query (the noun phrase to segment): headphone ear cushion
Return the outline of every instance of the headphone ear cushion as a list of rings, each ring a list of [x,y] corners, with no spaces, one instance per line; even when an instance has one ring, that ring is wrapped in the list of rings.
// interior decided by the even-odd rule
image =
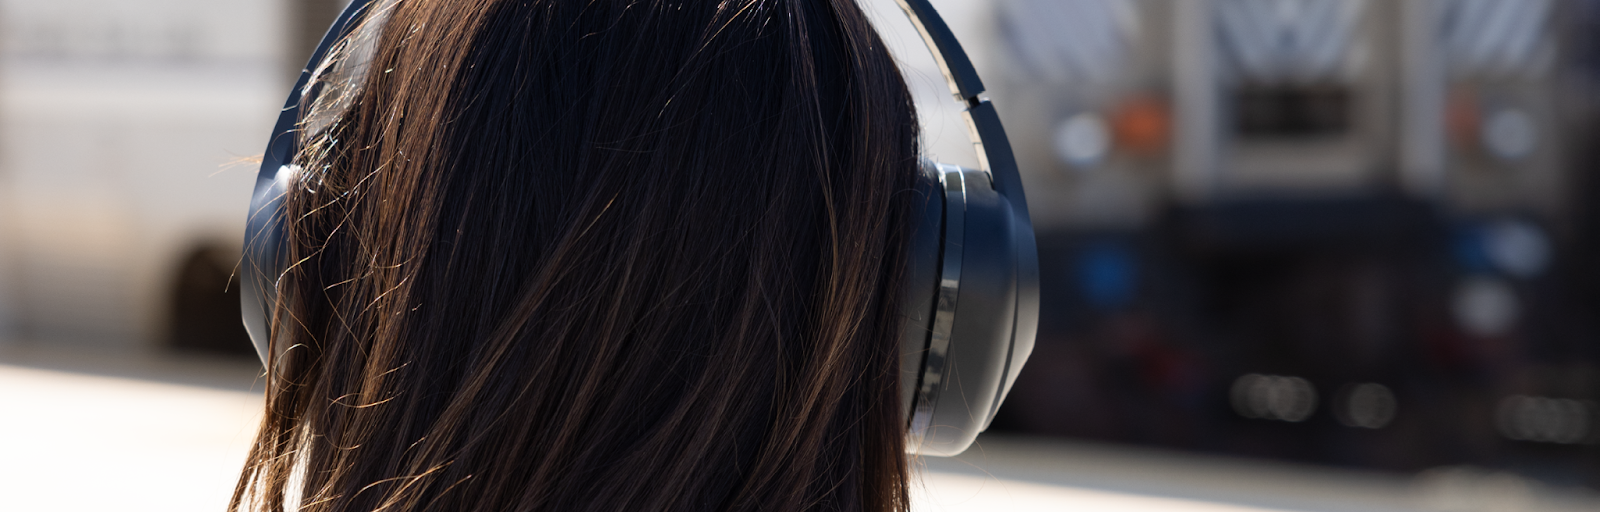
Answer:
[[[918,419],[918,425],[924,428],[920,450],[923,454],[949,456],[961,453],[971,444],[986,425],[1005,381],[1015,328],[1017,297],[1016,250],[1012,223],[1014,219],[1009,202],[992,188],[987,173],[969,168],[946,174],[946,182],[961,180],[962,188],[948,191],[947,202],[955,204],[958,193],[963,207],[960,239],[953,244],[948,240],[956,231],[947,227],[946,251],[961,251],[956,298],[952,305],[941,303],[936,307],[952,309],[947,343],[943,351],[944,366],[937,379],[937,388],[928,395],[935,402],[925,421]]]
[[[1035,346],[1039,311],[1039,288],[1037,244],[1030,220],[1017,214],[1018,204],[1011,204],[1012,241],[1015,253],[1016,306],[1009,352],[1005,364],[1005,373],[993,407],[981,430],[987,430],[1015,382],[1022,368],[1030,356]]]
[[[921,356],[914,394],[909,401],[908,450],[922,455],[953,456],[965,450],[986,427],[1014,372],[1012,366],[1021,364],[1015,354],[1019,296],[1019,220],[1010,201],[996,191],[987,172],[936,163],[941,178],[943,203],[941,239],[937,245],[938,259],[931,315],[908,314],[908,319],[930,319],[922,333],[906,332],[904,361],[912,361]],[[926,304],[922,295],[908,296],[907,303]],[[921,293],[919,286],[909,293]],[[916,256],[930,262],[924,254]]]
[[[936,170],[930,162],[924,161],[913,188],[908,254],[909,261],[904,273],[902,302],[901,383],[902,410],[909,426],[917,388],[927,362],[928,345],[932,330],[942,262],[943,236],[946,203],[945,195]]]

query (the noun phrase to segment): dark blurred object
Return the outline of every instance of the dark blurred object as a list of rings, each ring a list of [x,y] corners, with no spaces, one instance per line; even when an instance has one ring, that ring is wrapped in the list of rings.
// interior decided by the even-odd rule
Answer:
[[[1244,137],[1308,137],[1341,135],[1348,129],[1351,103],[1348,90],[1338,87],[1243,86],[1233,92],[1235,132]]]
[[[204,248],[192,252],[179,271],[172,295],[169,324],[170,348],[207,352],[254,358],[256,354],[239,318],[240,293],[237,275],[233,271],[232,263],[238,260],[237,253],[211,248]]]

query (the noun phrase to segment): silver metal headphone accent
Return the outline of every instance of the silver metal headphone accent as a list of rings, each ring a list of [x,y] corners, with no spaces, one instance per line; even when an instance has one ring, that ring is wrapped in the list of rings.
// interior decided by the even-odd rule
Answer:
[[[920,447],[926,436],[941,392],[959,292],[962,263],[962,248],[964,237],[966,193],[966,177],[961,166],[933,163],[945,193],[943,252],[944,256],[935,303],[935,313],[922,372],[916,392],[908,434],[908,446],[914,452]]]

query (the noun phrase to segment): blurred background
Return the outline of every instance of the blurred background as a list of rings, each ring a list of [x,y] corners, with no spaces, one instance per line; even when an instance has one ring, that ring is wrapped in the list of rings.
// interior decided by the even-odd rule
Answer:
[[[990,4],[990,85],[1021,161],[1040,238],[1044,312],[1038,348],[993,429],[1283,460],[1411,472],[1460,463],[1501,469],[1540,480],[1600,488],[1600,366],[1599,313],[1600,175],[1596,173],[1596,40],[1600,3],[1577,0],[1006,0]]]
[[[934,0],[981,70],[1022,166],[1040,244],[1043,308],[1037,349],[989,432],[960,460],[928,459],[921,507],[932,510],[1515,510],[1600,509],[1600,269],[1600,143],[1600,0]],[[255,163],[287,89],[343,0],[0,0],[0,415],[0,491],[29,510],[128,509],[128,496],[147,496],[153,509],[221,510],[259,418],[259,369],[239,321],[235,274]],[[860,0],[871,10],[916,91],[930,155],[974,166],[964,127],[937,71],[891,0]]]

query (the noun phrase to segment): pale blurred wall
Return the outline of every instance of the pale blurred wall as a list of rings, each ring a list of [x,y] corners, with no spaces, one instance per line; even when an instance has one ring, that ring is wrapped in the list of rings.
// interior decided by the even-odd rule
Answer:
[[[290,75],[284,62],[286,6],[283,0],[0,0],[0,331],[0,344],[65,344],[114,348],[149,347],[163,336],[174,272],[187,253],[202,245],[237,246],[255,167],[233,163],[260,153]]]

